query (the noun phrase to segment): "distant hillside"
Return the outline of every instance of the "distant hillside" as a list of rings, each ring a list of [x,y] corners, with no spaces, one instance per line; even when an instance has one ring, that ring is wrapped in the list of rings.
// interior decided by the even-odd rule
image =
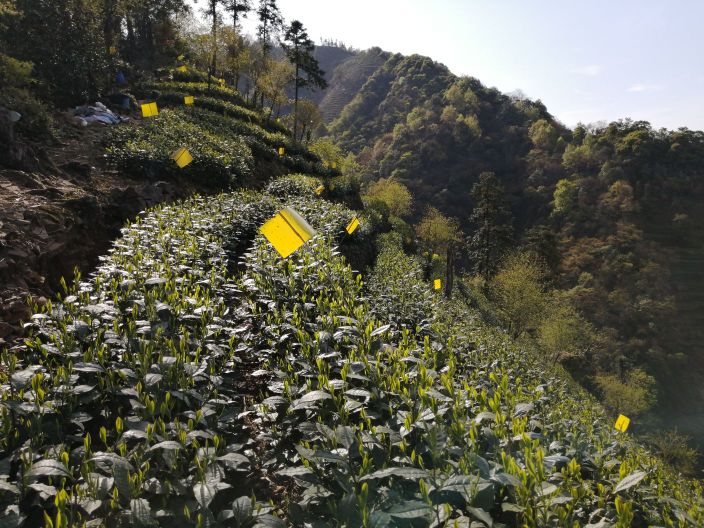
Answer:
[[[339,94],[357,92],[340,112],[328,106],[329,131],[341,146],[353,152],[371,178],[392,177],[407,185],[415,197],[414,219],[418,219],[428,204],[457,219],[468,234],[474,229],[469,219],[473,206],[470,190],[483,171],[494,172],[505,188],[514,218],[515,247],[535,246],[537,228],[544,238],[537,245],[552,245],[562,259],[553,266],[551,280],[565,291],[601,333],[601,349],[570,366],[572,371],[588,387],[595,371],[622,373],[641,366],[659,379],[659,403],[698,409],[703,399],[700,389],[704,349],[699,331],[704,293],[699,266],[704,252],[701,201],[704,196],[704,133],[683,129],[673,132],[652,129],[648,123],[625,120],[600,128],[580,127],[570,131],[551,116],[543,103],[506,95],[474,78],[454,76],[445,66],[426,57],[393,55],[371,50],[342,62],[330,76],[338,82],[325,99],[343,101]],[[365,76],[355,64],[370,54],[385,61],[360,85]]]

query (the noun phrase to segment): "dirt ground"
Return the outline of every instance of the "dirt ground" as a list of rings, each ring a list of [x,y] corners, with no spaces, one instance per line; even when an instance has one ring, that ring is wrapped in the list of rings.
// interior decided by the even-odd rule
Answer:
[[[194,190],[186,182],[137,180],[116,172],[106,164],[102,142],[109,127],[95,124],[82,129],[58,120],[57,140],[50,143],[32,146],[42,160],[41,169],[33,172],[0,169],[0,347],[10,344],[21,336],[22,323],[28,316],[27,299],[30,295],[40,303],[53,297],[62,276],[70,280],[75,266],[85,273],[95,266],[98,256],[104,253],[125,222],[149,206],[187,196]]]

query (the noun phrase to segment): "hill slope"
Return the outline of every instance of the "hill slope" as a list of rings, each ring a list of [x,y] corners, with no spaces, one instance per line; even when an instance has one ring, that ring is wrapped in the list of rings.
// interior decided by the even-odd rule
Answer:
[[[499,334],[482,327],[460,303],[444,305],[421,279],[420,264],[404,254],[394,233],[381,237],[381,250],[367,287],[334,249],[338,241],[354,247],[373,234],[373,224],[363,217],[363,228],[350,236],[342,230],[354,212],[314,196],[315,182],[299,178],[273,182],[265,193],[237,192],[154,209],[128,227],[94,275],[32,318],[33,335],[22,349],[3,357],[6,389],[0,417],[4,451],[12,454],[3,479],[5,518],[37,525],[43,516],[116,525],[227,526],[267,526],[300,525],[325,518],[333,524],[388,526],[427,526],[666,525],[695,526],[704,521],[699,485],[678,478],[628,438],[612,430],[611,421],[592,399]],[[284,205],[295,207],[320,234],[285,261],[255,232],[263,221]]]
[[[687,272],[687,252],[693,252],[695,260],[702,247],[700,203],[704,193],[700,184],[704,165],[704,133],[684,129],[673,132],[652,130],[648,123],[625,120],[599,128],[568,129],[552,118],[542,103],[505,95],[473,78],[459,78],[427,57],[388,55],[384,65],[377,67],[328,128],[340,145],[351,150],[372,178],[394,177],[411,189],[416,206],[411,218],[416,221],[428,205],[456,218],[467,234],[474,229],[469,217],[474,205],[470,191],[483,171],[494,172],[503,186],[514,217],[514,247],[535,247],[535,235],[545,236],[537,246],[561,254],[561,261],[553,264],[551,280],[569,294],[583,314],[601,331],[601,348],[571,367],[574,374],[587,384],[597,371],[613,372],[642,366],[658,378],[661,404],[671,409],[698,409],[704,398],[698,388],[704,375],[701,365],[702,348],[696,306],[703,290],[697,274]]]

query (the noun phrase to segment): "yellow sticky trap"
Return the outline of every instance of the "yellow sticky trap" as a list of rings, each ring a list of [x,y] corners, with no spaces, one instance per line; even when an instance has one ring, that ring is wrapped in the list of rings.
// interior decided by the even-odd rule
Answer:
[[[185,96],[184,99],[184,104],[187,105],[193,105],[194,103],[194,96]]]
[[[111,46],[109,49],[110,56],[111,55],[113,55],[117,54],[117,50],[118,51],[116,46]]]
[[[278,150],[278,154],[279,156],[283,156],[285,153],[285,148],[283,147],[279,147]]]
[[[158,115],[159,111],[158,113],[157,103],[153,102],[154,103],[150,103],[142,104],[141,106],[143,117],[150,117]]]
[[[177,57],[177,60],[181,61],[185,59],[185,56],[182,54]]]
[[[441,283],[441,279],[435,279],[434,282],[434,289],[437,290],[441,289],[442,285]]]
[[[346,230],[348,234],[352,234],[358,227],[360,223],[357,217],[354,217],[351,222],[347,225]]]
[[[225,87],[225,83],[226,83],[225,79],[218,79],[218,81],[221,87]]]
[[[317,232],[292,208],[287,207],[260,227],[260,231],[275,248],[282,258],[286,258],[314,236]]]
[[[630,423],[630,419],[624,415],[619,415],[615,423],[615,429],[621,432],[626,432],[627,429]]]
[[[324,185],[319,185],[314,191],[316,195],[320,196],[323,192],[325,188],[324,189]]]
[[[188,70],[187,66],[183,65],[177,68],[177,71],[184,73],[186,73]]]
[[[181,148],[172,153],[171,158],[175,161],[179,168],[183,168],[190,164],[193,160],[193,159],[189,151],[185,148]]]
[[[337,167],[337,166],[336,162],[332,162],[332,169],[336,169]]]

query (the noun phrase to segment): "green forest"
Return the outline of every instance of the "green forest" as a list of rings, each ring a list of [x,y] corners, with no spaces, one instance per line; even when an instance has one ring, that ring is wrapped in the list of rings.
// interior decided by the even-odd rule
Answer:
[[[0,0],[0,194],[0,333],[0,527],[265,526],[591,527],[702,526],[704,334],[704,131],[656,129],[648,122],[625,119],[567,127],[539,100],[501,92],[424,56],[358,49],[328,39],[316,45],[303,20],[285,20],[275,0]]]

